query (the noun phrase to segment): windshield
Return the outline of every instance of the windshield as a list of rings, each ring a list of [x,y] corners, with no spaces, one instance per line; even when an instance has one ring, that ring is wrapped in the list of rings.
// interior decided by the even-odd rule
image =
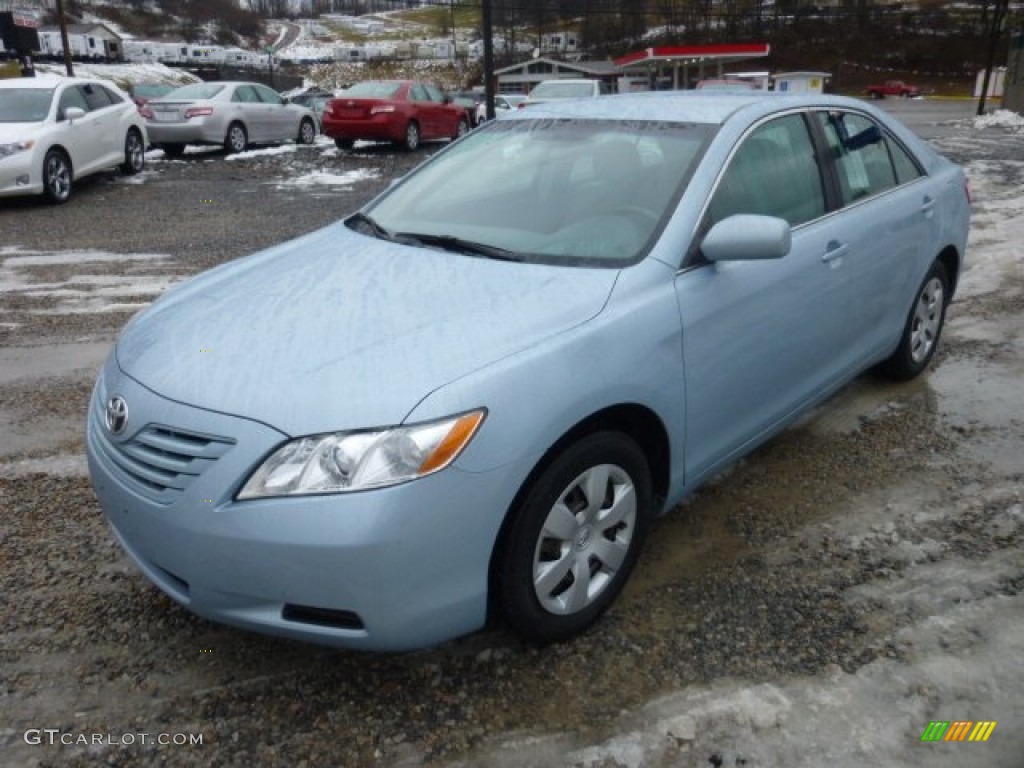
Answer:
[[[54,89],[28,88],[0,89],[0,122],[9,123],[23,123],[40,122],[46,119],[50,109]]]
[[[530,94],[530,98],[571,98],[588,97],[594,94],[594,84],[589,82],[544,82],[537,85]]]
[[[401,87],[401,83],[397,82],[379,81],[365,81],[356,84],[347,89],[342,93],[346,96],[376,98],[390,98],[395,96]]]
[[[672,211],[714,127],[706,125],[645,121],[557,119],[494,121],[488,127],[473,132],[413,173],[364,210],[378,228],[399,241],[448,244],[452,250],[505,252],[506,258],[584,266],[622,266],[642,258]]]
[[[222,91],[225,87],[221,84],[211,83],[195,83],[189,85],[183,86],[169,92],[164,98],[170,100],[185,99],[189,100],[208,99],[212,98]]]

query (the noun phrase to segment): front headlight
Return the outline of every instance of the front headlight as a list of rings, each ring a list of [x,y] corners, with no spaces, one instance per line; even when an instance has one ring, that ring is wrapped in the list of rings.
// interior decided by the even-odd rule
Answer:
[[[23,151],[27,151],[33,147],[35,143],[32,139],[23,141],[0,144],[0,158],[5,158]]]
[[[479,410],[437,421],[367,432],[341,432],[298,438],[282,446],[263,462],[237,495],[238,500],[280,496],[346,492],[392,485],[434,473],[449,465],[469,443],[484,419],[485,411]]]

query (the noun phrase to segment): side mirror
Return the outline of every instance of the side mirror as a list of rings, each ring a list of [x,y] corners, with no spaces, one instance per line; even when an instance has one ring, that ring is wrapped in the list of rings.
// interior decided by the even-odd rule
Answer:
[[[79,107],[69,107],[64,110],[64,117],[67,121],[72,122],[85,116],[86,112]]]
[[[791,249],[791,229],[789,223],[782,219],[768,216],[747,214],[739,214],[730,216],[714,225],[701,242],[701,253],[710,262],[774,259],[784,257]]]

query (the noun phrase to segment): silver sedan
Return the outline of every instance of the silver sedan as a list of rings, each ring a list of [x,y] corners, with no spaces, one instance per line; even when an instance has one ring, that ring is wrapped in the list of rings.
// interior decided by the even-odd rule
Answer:
[[[315,115],[310,109],[288,102],[272,89],[259,83],[222,81],[190,84],[176,89],[162,98],[153,100],[140,110],[144,117],[151,142],[170,156],[180,156],[188,144],[222,145],[227,152],[241,152],[252,144],[272,144],[293,140],[302,144],[313,144],[317,132]]]

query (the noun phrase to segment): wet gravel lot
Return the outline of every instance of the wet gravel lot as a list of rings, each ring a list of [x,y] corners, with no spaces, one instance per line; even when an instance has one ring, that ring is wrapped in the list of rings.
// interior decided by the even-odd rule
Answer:
[[[228,161],[218,152],[169,163],[154,156],[140,184],[111,174],[82,184],[70,204],[55,209],[32,201],[0,201],[0,629],[0,763],[14,765],[390,766],[395,765],[783,765],[742,752],[736,740],[705,741],[681,725],[630,762],[622,751],[585,751],[632,727],[651,701],[686,689],[742,679],[752,685],[852,676],[881,664],[904,664],[917,652],[910,628],[939,609],[933,603],[994,601],[1021,619],[1024,465],[1024,273],[1006,274],[996,291],[979,290],[957,299],[933,373],[899,387],[864,376],[796,426],[761,448],[660,522],[624,595],[601,623],[577,641],[543,649],[522,644],[499,627],[431,650],[405,655],[363,655],[259,637],[197,619],[150,586],[115,545],[81,469],[83,413],[97,362],[129,316],[175,279],[310,231],[355,208],[438,147],[407,155],[379,148],[346,155],[321,146]],[[940,146],[957,161],[991,171],[993,191],[1021,184],[1020,143],[930,117],[919,116]],[[925,568],[957,566],[956,588],[894,599],[905,580]],[[988,754],[989,765],[1008,765],[1024,751],[1017,728],[1015,751]],[[30,744],[29,729],[54,729],[71,740]],[[155,744],[158,735],[202,735],[202,744]],[[952,647],[978,642],[954,633]]]

